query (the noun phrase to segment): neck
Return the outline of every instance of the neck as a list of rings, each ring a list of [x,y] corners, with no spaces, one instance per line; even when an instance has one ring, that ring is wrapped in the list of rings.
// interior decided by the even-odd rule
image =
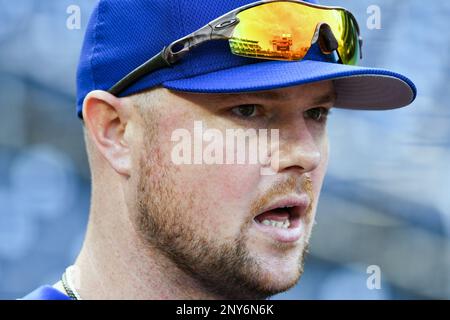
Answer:
[[[102,197],[102,204],[109,203],[109,207],[97,208],[95,198],[92,202],[89,225],[85,241],[75,264],[78,269],[77,273],[80,278],[74,281],[80,284],[77,290],[82,299],[205,299],[221,298],[206,291],[192,278],[178,268],[167,258],[156,249],[144,244],[131,223],[126,205],[119,199],[106,199]]]

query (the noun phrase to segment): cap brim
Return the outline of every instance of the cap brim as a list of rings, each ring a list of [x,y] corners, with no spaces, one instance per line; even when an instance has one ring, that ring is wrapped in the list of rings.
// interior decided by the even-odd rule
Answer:
[[[368,110],[382,110],[400,108],[408,105],[414,101],[417,91],[413,82],[405,76],[388,70],[353,66],[310,60],[304,60],[296,62],[268,61],[241,66],[192,77],[164,82],[163,86],[171,90],[204,93],[236,93],[269,90],[328,80],[334,80],[337,97],[335,106],[341,108]]]

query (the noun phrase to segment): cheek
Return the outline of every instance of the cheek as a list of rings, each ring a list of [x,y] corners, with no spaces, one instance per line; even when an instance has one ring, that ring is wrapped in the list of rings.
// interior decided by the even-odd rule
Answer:
[[[257,186],[260,179],[260,174],[259,167],[250,165],[233,165],[222,165],[213,167],[209,167],[202,168],[205,175],[203,181],[203,185],[207,186],[210,194],[216,194],[220,200],[220,202],[224,204],[229,203],[235,203],[237,199],[240,200],[251,199],[251,196],[254,195]]]
[[[224,206],[229,203],[233,203],[238,198],[245,198],[253,192],[261,176],[260,171],[261,168],[259,164],[206,164],[204,158],[201,164],[194,164],[196,151],[195,146],[202,146],[198,149],[202,155],[206,155],[208,150],[222,150],[222,155],[217,158],[222,159],[221,163],[226,162],[227,153],[225,129],[221,128],[218,130],[222,132],[222,140],[211,142],[198,140],[199,135],[194,133],[194,122],[196,117],[192,115],[181,114],[176,122],[173,118],[167,120],[160,125],[161,129],[159,133],[159,144],[164,157],[163,161],[169,166],[177,171],[177,180],[179,185],[182,185],[185,190],[189,189],[203,194],[204,201],[210,199],[216,201],[220,200],[218,206]],[[190,159],[192,164],[181,164],[177,165],[171,160],[172,150],[180,143],[171,141],[172,133],[181,127],[189,132],[190,138],[191,152]],[[209,128],[205,120],[202,125],[200,136]],[[235,160],[237,157],[236,150],[233,150]]]
[[[317,207],[317,204],[320,193],[325,175],[327,170],[329,157],[329,150],[328,139],[325,139],[321,145],[321,159],[320,163],[311,173],[311,179],[313,183],[314,201],[314,207]]]
[[[239,236],[242,226],[251,217],[249,205],[254,198],[256,187],[259,180],[259,169],[250,169],[243,166],[225,165],[185,165],[177,166],[173,165],[176,171],[169,169],[173,176],[169,187],[173,190],[180,213],[184,216],[179,219],[195,225],[199,233],[207,234],[212,238],[219,238],[223,241],[233,241]]]
[[[179,128],[186,128],[194,137],[193,128],[193,118],[180,122],[168,121],[162,124],[158,134],[158,147],[155,151],[161,155],[160,160],[172,176],[170,188],[179,196],[180,206],[184,205],[188,202],[189,206],[184,214],[189,215],[192,220],[209,227],[207,232],[233,237],[238,233],[242,224],[249,216],[249,203],[255,198],[258,184],[261,178],[260,165],[256,164],[252,165],[224,164],[184,164],[176,165],[171,158],[172,147],[176,144],[170,140],[173,131]],[[203,147],[209,144],[205,142]],[[188,201],[189,197],[193,201]]]
[[[239,227],[246,218],[250,215],[248,204],[255,198],[258,183],[260,178],[259,170],[256,166],[232,165],[203,165],[201,166],[183,166],[178,172],[184,182],[180,185],[183,189],[188,190],[193,193],[203,209],[205,215],[204,219],[214,219],[214,225],[220,225],[223,227],[229,224],[231,228]]]

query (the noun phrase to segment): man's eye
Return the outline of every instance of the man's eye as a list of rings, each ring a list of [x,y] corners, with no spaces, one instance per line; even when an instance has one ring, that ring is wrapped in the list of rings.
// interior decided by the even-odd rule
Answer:
[[[306,111],[305,110],[305,115],[306,117],[318,122],[320,122],[325,121],[327,117],[330,112],[329,109],[323,107],[319,107],[317,108],[313,108]]]
[[[252,118],[256,116],[258,116],[258,110],[259,112],[258,105],[252,104],[248,104],[250,105],[242,105],[232,108],[231,111],[237,116],[245,118]]]

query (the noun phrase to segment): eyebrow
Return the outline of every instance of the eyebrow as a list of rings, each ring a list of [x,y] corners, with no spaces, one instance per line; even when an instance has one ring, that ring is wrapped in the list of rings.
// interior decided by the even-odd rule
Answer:
[[[319,96],[314,98],[312,104],[315,105],[320,105],[329,104],[329,103],[333,104],[336,102],[337,96],[335,92],[331,92],[324,95]]]

